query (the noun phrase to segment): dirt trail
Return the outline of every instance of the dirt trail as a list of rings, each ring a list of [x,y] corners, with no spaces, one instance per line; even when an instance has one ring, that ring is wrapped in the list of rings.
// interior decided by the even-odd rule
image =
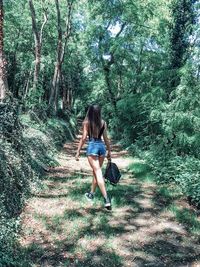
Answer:
[[[74,156],[77,148],[78,138],[77,140],[65,144],[63,150],[58,157],[60,167],[52,168],[44,179],[43,188],[30,199],[22,215],[22,233],[20,242],[23,248],[31,266],[54,267],[66,266],[89,267],[107,266],[111,267],[118,266],[148,266],[157,267],[165,266],[169,267],[182,266],[194,267],[200,266],[200,248],[199,241],[191,236],[190,232],[184,226],[177,222],[172,212],[166,209],[166,203],[159,200],[156,191],[156,186],[153,182],[143,179],[143,174],[135,176],[126,169],[131,162],[138,164],[144,164],[128,156],[126,151],[122,151],[116,144],[112,146],[113,161],[117,163],[123,173],[120,185],[115,187],[109,186],[108,189],[112,197],[113,211],[104,210],[101,194],[97,192],[94,203],[90,203],[85,199],[84,194],[90,187],[92,176],[86,157],[82,156],[79,162],[75,161]]]

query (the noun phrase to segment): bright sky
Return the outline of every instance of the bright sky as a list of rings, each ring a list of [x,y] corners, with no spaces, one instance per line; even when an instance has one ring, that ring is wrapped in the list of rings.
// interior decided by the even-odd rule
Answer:
[[[118,32],[120,31],[121,27],[118,21],[116,24],[109,27],[108,29],[111,33],[111,36],[114,37],[115,37]]]

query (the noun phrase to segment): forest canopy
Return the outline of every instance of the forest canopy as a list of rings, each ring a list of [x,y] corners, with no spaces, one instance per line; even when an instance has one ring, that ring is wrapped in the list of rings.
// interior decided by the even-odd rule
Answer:
[[[5,218],[15,218],[14,209],[19,213],[23,206],[21,191],[27,180],[34,179],[32,169],[37,169],[40,163],[34,161],[27,150],[23,155],[25,141],[23,135],[24,128],[30,127],[31,123],[40,123],[43,130],[51,129],[52,136],[55,128],[62,137],[57,143],[62,142],[66,133],[73,138],[76,126],[75,119],[84,117],[86,107],[92,103],[100,103],[104,117],[108,122],[108,126],[111,136],[134,155],[138,156],[147,161],[158,183],[178,184],[186,197],[196,205],[200,205],[199,157],[200,157],[200,65],[199,57],[200,51],[199,9],[200,4],[199,0],[94,0],[25,0],[0,0],[0,126],[1,144],[0,151],[1,159],[0,172],[6,185],[1,188],[3,197],[0,201]],[[13,165],[8,164],[5,172],[5,163],[10,161],[8,150],[14,155],[17,151],[20,163],[17,171],[12,171]],[[11,200],[13,207],[9,204],[8,193],[10,184],[14,185],[12,192],[17,192],[17,198]],[[27,170],[27,177],[22,175],[22,179],[14,179],[19,176],[22,169]],[[57,117],[67,123],[67,128],[61,123],[56,121]],[[27,194],[30,190],[29,186],[24,188]]]

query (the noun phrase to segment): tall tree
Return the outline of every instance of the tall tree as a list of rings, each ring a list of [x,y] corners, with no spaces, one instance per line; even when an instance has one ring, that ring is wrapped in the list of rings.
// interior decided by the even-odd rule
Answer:
[[[50,96],[49,103],[49,108],[54,110],[56,113],[58,109],[58,103],[59,91],[61,83],[62,75],[62,66],[64,59],[64,58],[67,42],[69,38],[71,33],[72,15],[72,9],[73,1],[69,0],[67,0],[67,12],[65,22],[65,29],[63,32],[62,25],[62,21],[61,16],[60,5],[58,0],[55,0],[57,15],[57,30],[58,34],[57,49],[57,55],[53,78],[52,83]]]
[[[8,87],[6,71],[6,61],[4,55],[3,35],[3,22],[4,18],[3,7],[3,0],[0,0],[0,102],[3,102],[4,98],[5,99],[7,91],[8,91]]]
[[[172,71],[172,76],[170,81],[170,85],[168,86],[169,94],[174,88],[178,86],[180,82],[180,78],[179,69],[184,66],[187,58],[187,52],[190,45],[190,38],[192,31],[192,26],[195,21],[195,10],[194,5],[197,0],[173,0],[171,9],[172,17],[172,24],[170,32],[170,61],[169,66]]]
[[[115,112],[117,112],[117,108],[116,103],[117,101],[115,95],[116,95],[113,90],[111,80],[112,80],[111,75],[111,68],[112,66],[115,62],[115,52],[117,48],[117,46],[113,46],[107,53],[106,58],[105,55],[106,51],[103,51],[102,46],[102,42],[106,42],[102,39],[106,38],[101,34],[100,33],[99,40],[99,51],[101,59],[101,61],[105,78],[106,85],[108,92],[110,100],[113,106]],[[115,38],[115,42],[117,42],[117,40],[120,35],[125,27],[126,23],[123,23],[120,28],[119,32],[116,34]],[[107,26],[106,31],[109,30],[107,29],[109,28]],[[111,24],[109,22],[108,26]]]
[[[32,26],[35,42],[35,65],[33,83],[33,89],[34,91],[37,87],[38,82],[39,78],[40,66],[41,62],[41,58],[42,40],[44,27],[47,22],[47,13],[45,7],[43,11],[44,20],[43,22],[40,30],[38,30],[38,28],[36,20],[36,14],[33,2],[32,0],[29,0],[29,4],[31,13],[32,21]]]

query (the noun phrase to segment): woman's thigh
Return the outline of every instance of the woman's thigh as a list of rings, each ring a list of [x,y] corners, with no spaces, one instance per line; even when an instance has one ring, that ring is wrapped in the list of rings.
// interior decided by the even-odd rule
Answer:
[[[102,167],[105,157],[104,156],[100,156],[102,157],[99,157],[99,163],[100,167]]]
[[[90,155],[89,157],[88,155],[88,161],[91,167],[94,171],[100,168],[101,168],[101,165],[102,167],[104,161],[104,157],[99,157]]]

